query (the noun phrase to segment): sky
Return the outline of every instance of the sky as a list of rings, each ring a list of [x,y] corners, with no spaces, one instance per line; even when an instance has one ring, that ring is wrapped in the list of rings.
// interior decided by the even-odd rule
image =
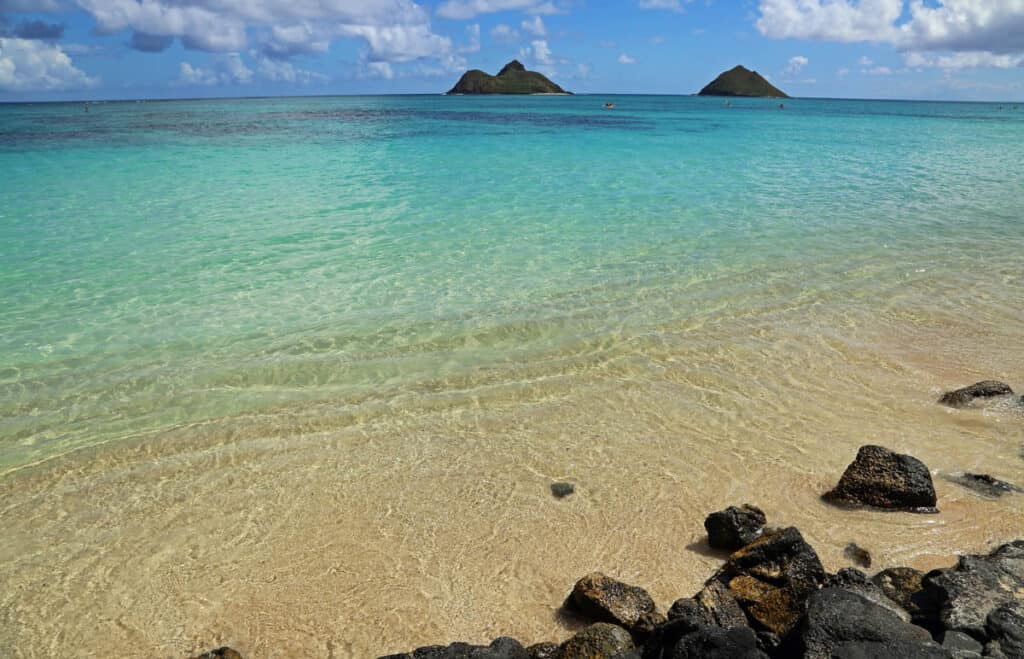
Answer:
[[[692,94],[722,71],[739,64],[755,69],[792,96],[948,100],[1024,101],[1024,0],[445,0],[0,0],[0,101],[347,94],[440,93],[449,89],[466,69],[477,68],[494,73],[513,57],[576,93],[624,93]]]

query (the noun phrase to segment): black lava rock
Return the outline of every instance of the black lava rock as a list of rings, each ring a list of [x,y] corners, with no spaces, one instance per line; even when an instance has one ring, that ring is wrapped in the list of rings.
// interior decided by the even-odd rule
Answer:
[[[870,552],[854,543],[849,543],[844,549],[844,556],[858,566],[866,568],[870,568],[872,563],[872,558]]]
[[[768,659],[768,655],[758,647],[758,637],[751,628],[743,627],[725,629],[718,627],[703,627],[684,636],[676,643],[671,655],[672,659]]]
[[[628,628],[634,627],[643,614],[655,611],[655,602],[643,588],[623,583],[600,573],[595,572],[582,578],[576,583],[570,596],[571,605],[581,613],[593,620],[613,623]]]
[[[811,595],[807,605],[807,612],[799,630],[800,643],[805,659],[830,659],[842,652],[844,656],[949,656],[938,645],[932,642],[929,633],[923,629],[905,622],[893,612],[870,601],[858,594],[841,588],[826,588]],[[898,644],[905,653],[901,655],[883,654],[885,646]]]
[[[1024,540],[1018,540],[995,549],[988,555],[974,555],[962,556],[954,568],[930,571],[922,580],[924,589],[938,604],[941,623],[945,629],[965,632],[978,639],[987,638],[986,624],[989,614],[1003,605],[1013,603],[1024,590]]]
[[[978,398],[984,398],[1008,395],[1013,395],[1012,387],[1002,382],[989,380],[979,382],[966,387],[944,393],[938,402],[952,407],[965,407]]]
[[[557,482],[551,484],[551,492],[555,497],[560,499],[568,496],[574,493],[575,487],[573,483],[565,482]]]
[[[921,571],[907,567],[897,567],[884,570],[872,577],[872,582],[878,586],[886,596],[910,614],[912,623],[927,629],[934,635],[938,635],[943,628],[939,620],[938,604],[930,594],[924,590],[922,580],[925,575]]]
[[[822,497],[827,501],[840,504],[862,505],[886,509],[925,513],[937,513],[936,496],[930,472],[922,462],[911,456],[895,453],[881,446],[866,445],[860,448],[854,461],[848,466],[836,487]]]
[[[630,634],[624,629],[618,626],[606,623],[595,623],[579,632],[560,646],[558,651],[555,655],[555,659],[612,659],[634,649],[634,645]]]
[[[710,514],[706,519],[704,525],[708,535],[709,545],[714,548],[732,551],[739,549],[754,541],[762,534],[766,521],[766,517],[762,510],[750,504],[744,504],[740,507],[730,506],[724,510]]]
[[[963,474],[950,474],[946,478],[950,481],[988,497],[997,498],[1009,493],[1024,491],[1022,488],[987,474],[961,473]]]
[[[519,642],[514,639],[503,637],[495,640],[488,646],[478,646],[460,642],[451,644],[447,646],[429,646],[418,648],[407,654],[390,655],[379,659],[530,659],[528,652]]]
[[[716,617],[721,618],[721,611],[730,614],[731,605],[738,606],[755,629],[772,632],[783,638],[794,628],[804,611],[805,602],[809,594],[817,590],[825,580],[826,575],[818,556],[795,527],[767,531],[757,540],[732,554],[723,566],[710,578],[696,598],[707,610],[709,601],[717,608]],[[737,621],[718,625],[724,627],[743,626]]]

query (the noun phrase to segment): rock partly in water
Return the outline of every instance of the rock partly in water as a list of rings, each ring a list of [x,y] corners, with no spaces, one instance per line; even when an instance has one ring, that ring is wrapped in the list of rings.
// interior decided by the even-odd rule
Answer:
[[[718,627],[703,627],[684,636],[677,641],[670,656],[674,659],[768,659],[768,655],[759,648],[757,636],[752,629],[745,627],[737,627],[726,629]]]
[[[242,655],[234,649],[225,646],[203,653],[193,658],[195,659],[242,659]]]
[[[655,603],[643,588],[626,584],[599,573],[594,572],[580,579],[575,585],[570,597],[571,605],[584,615],[594,620],[613,623],[628,628],[633,627],[643,614],[655,611]]]
[[[949,656],[931,638],[930,634],[922,628],[909,624],[890,611],[849,590],[832,587],[813,593],[809,598],[806,617],[802,621],[799,633],[802,656],[808,659],[831,659],[839,650],[846,656],[902,656],[906,657]],[[887,646],[900,648],[901,654],[876,655]]]
[[[816,553],[795,527],[766,531],[758,540],[732,554],[723,566],[708,581],[696,598],[707,609],[707,601],[714,602],[718,610],[728,610],[730,600],[743,612],[756,629],[765,630],[784,637],[794,628],[802,615],[808,595],[818,589],[825,580],[826,574]],[[740,626],[735,624],[727,624],[722,627]]]
[[[574,493],[575,487],[573,483],[565,482],[556,482],[551,484],[551,491],[554,497],[561,499]]]
[[[496,77],[478,69],[467,71],[447,94],[465,94],[469,95],[492,94],[566,94],[565,90],[540,73],[527,70],[518,60],[512,60],[501,69]]]
[[[955,567],[929,572],[922,580],[925,591],[938,603],[940,621],[945,629],[964,632],[980,640],[987,637],[986,625],[989,614],[1004,605],[1013,603],[1024,597],[1024,540],[1018,540],[995,549],[988,555],[974,555],[962,556]]]
[[[912,623],[928,630],[937,635],[942,629],[938,616],[938,606],[930,594],[925,591],[922,581],[925,573],[909,567],[897,567],[884,570],[872,577],[872,582],[878,586],[886,596],[910,614]]]
[[[560,646],[554,659],[610,659],[634,649],[634,644],[629,633],[621,627],[606,623],[595,623],[579,632]]]
[[[1024,492],[1020,487],[987,474],[960,473],[948,474],[945,479],[990,498],[997,498],[1009,493]]]
[[[757,97],[780,98],[789,98],[787,94],[772,85],[757,72],[749,70],[742,66],[737,66],[720,74],[717,78],[702,89],[698,95],[703,96]]]
[[[851,542],[844,549],[844,556],[856,565],[865,568],[870,568],[872,563],[872,558],[870,552],[856,544]]]
[[[1019,600],[1002,605],[988,615],[986,625],[989,641],[986,647],[986,655],[996,657],[1003,656],[1014,659],[1024,659],[1024,601]]]
[[[952,407],[964,407],[970,404],[977,398],[984,398],[1013,395],[1012,387],[1000,381],[988,380],[976,383],[972,385],[944,393],[938,402]]]
[[[836,487],[822,496],[825,500],[833,503],[851,505],[864,505],[883,509],[925,513],[937,513],[936,496],[930,472],[922,462],[911,456],[895,453],[881,446],[868,445],[860,448],[854,461],[846,469]]]
[[[707,532],[709,545],[713,548],[731,551],[742,548],[756,539],[762,534],[766,520],[764,512],[759,508],[750,504],[744,504],[740,507],[730,506],[724,510],[710,514],[705,520],[704,525]]]
[[[528,652],[519,642],[512,638],[502,637],[494,640],[489,646],[472,645],[460,642],[451,644],[447,646],[425,646],[406,654],[390,655],[379,659],[530,659]]]

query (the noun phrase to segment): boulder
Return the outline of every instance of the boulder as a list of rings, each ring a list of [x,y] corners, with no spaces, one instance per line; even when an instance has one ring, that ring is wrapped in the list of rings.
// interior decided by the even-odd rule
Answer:
[[[912,456],[895,453],[881,446],[866,445],[860,448],[855,459],[846,469],[836,487],[822,497],[827,501],[839,504],[865,505],[885,509],[924,513],[937,513],[936,496],[930,472],[924,464]]]
[[[961,473],[948,475],[946,479],[961,486],[974,491],[986,497],[997,498],[1009,493],[1024,491],[1023,489],[1015,485],[986,474]]]
[[[627,628],[633,627],[643,614],[653,612],[656,604],[643,588],[626,584],[599,573],[595,572],[580,579],[575,585],[570,597],[571,604],[581,613],[594,620],[613,623]]]
[[[673,659],[768,659],[768,655],[758,647],[758,638],[752,629],[745,627],[736,627],[728,629],[710,626],[705,626],[680,638],[675,645],[670,656]]]
[[[795,527],[768,531],[752,543],[732,554],[723,566],[710,578],[696,598],[713,616],[721,627],[743,626],[733,616],[731,607],[736,606],[756,629],[772,632],[780,637],[786,636],[796,625],[803,613],[807,596],[818,589],[827,577],[818,556]]]
[[[740,507],[730,506],[724,510],[710,514],[705,520],[704,525],[708,535],[709,545],[713,548],[733,551],[747,545],[762,534],[766,521],[766,517],[762,510],[750,504],[744,504]]]
[[[799,642],[805,659],[827,659],[838,656],[875,656],[908,657],[931,656],[949,656],[931,638],[928,632],[919,627],[906,623],[891,611],[868,600],[858,594],[842,588],[829,587],[812,594],[807,602],[807,612],[799,630]],[[885,647],[893,648],[898,644],[902,654],[894,654]]]
[[[986,638],[988,617],[995,610],[1024,598],[1024,540],[1018,540],[995,549],[989,555],[974,555],[962,556],[955,567],[931,571],[922,580],[925,591],[935,600],[939,608],[939,617],[944,629],[964,632],[980,640]]]
[[[514,639],[503,637],[495,640],[488,646],[472,645],[460,642],[451,644],[447,646],[424,646],[406,654],[390,655],[379,659],[530,659],[528,652],[519,642]]]
[[[955,659],[954,655],[947,650],[933,643],[924,644],[908,641],[879,642],[875,641],[854,641],[844,643],[836,647],[829,656],[833,659]]]
[[[554,657],[558,659],[611,659],[635,648],[631,636],[626,630],[618,626],[606,623],[595,623],[579,632],[560,646]]]
[[[233,649],[225,646],[204,653],[196,656],[194,659],[242,659],[242,655]]]
[[[889,598],[883,590],[869,579],[863,572],[854,568],[843,568],[835,575],[830,575],[826,578],[825,587],[837,587],[854,593],[891,612],[905,622],[911,622],[911,615],[896,602]]]
[[[925,573],[909,567],[897,567],[884,570],[872,577],[872,582],[879,587],[886,596],[910,614],[912,623],[925,628],[934,634],[938,634],[943,629],[938,619],[938,605],[924,589],[922,581]]]
[[[1002,605],[991,612],[987,617],[986,624],[989,640],[986,651],[989,656],[1004,656],[1011,659],[1024,659],[1024,602],[1019,599],[1013,602]]]
[[[965,407],[978,398],[984,398],[1008,395],[1012,395],[1013,391],[1010,386],[1002,382],[991,380],[976,382],[972,385],[944,393],[938,402],[952,407]]]

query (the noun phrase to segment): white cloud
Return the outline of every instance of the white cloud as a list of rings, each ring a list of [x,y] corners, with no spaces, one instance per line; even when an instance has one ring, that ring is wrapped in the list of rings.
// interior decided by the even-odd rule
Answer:
[[[72,60],[58,45],[44,41],[0,37],[0,89],[11,91],[44,91],[94,87],[98,83],[97,79],[89,76],[74,66]]]
[[[792,75],[796,75],[809,63],[809,59],[804,56],[795,56],[790,59],[784,72],[785,74]]]
[[[858,61],[858,65],[865,67],[869,67],[873,65],[873,61],[866,56],[861,56]]]
[[[880,66],[869,69],[862,71],[869,75],[890,75],[893,73],[891,69],[885,66]]]
[[[774,0],[760,0],[757,28],[765,37],[781,39],[793,38],[845,42],[877,42],[891,44],[906,53],[951,52],[949,56],[923,57],[925,61],[945,62],[947,68],[961,68],[991,66],[1004,68],[1024,54],[1024,0],[936,0],[927,3],[923,0]]]
[[[836,76],[839,78],[843,78],[849,75],[850,69],[846,67],[842,67],[836,71]]]
[[[504,24],[499,24],[490,30],[490,35],[493,40],[502,43],[511,43],[520,40],[520,34],[508,25]]]
[[[906,66],[915,67],[935,67],[950,70],[985,67],[998,68],[1009,68],[1024,67],[1024,54],[1008,55],[998,55],[988,52],[968,51],[939,56],[925,53],[915,52],[906,53],[904,57]]]
[[[547,32],[543,21],[539,15],[535,15],[532,19],[522,21],[521,26],[522,30],[528,34],[537,37],[545,37]]]
[[[328,78],[322,74],[298,68],[289,62],[265,57],[261,57],[256,70],[262,78],[274,82],[296,83],[306,85],[313,82],[324,81]]]
[[[444,18],[461,20],[470,19],[482,14],[514,10],[523,11],[535,14],[543,14],[562,13],[552,2],[542,2],[538,0],[446,0],[437,8],[437,14]]]
[[[394,78],[394,73],[392,68],[388,62],[367,62],[361,77],[392,79]]]
[[[528,56],[532,53],[533,59],[540,64],[549,65],[554,64],[551,51],[546,40],[535,40],[531,42],[531,48],[524,49],[524,53]]]
[[[301,53],[322,53],[328,50],[331,42],[339,38],[359,39],[367,43],[362,61],[399,64],[421,59],[435,59],[441,63],[452,60],[456,52],[474,52],[479,49],[479,28],[469,34],[469,43],[456,50],[451,39],[432,31],[429,12],[413,0],[66,0],[74,3],[93,16],[99,31],[109,33],[131,30],[155,38],[178,37],[187,48],[226,53],[245,51],[251,34],[263,55],[281,59]],[[222,79],[223,66],[212,72]],[[377,67],[376,73],[383,73],[383,67]],[[527,4],[538,5],[538,0],[533,0]],[[228,72],[230,79],[240,78]],[[244,73],[236,71],[244,79]]]
[[[642,9],[656,9],[680,12],[683,10],[679,0],[639,0],[639,7]]]
[[[253,81],[253,72],[244,62],[239,53],[228,53],[214,57],[211,66],[206,68],[195,66],[188,62],[181,62],[179,66],[179,77],[173,82],[177,85],[194,86],[205,86],[235,84],[247,84]]]
[[[626,65],[636,64],[636,59],[625,53],[621,53],[617,59],[618,63]]]

